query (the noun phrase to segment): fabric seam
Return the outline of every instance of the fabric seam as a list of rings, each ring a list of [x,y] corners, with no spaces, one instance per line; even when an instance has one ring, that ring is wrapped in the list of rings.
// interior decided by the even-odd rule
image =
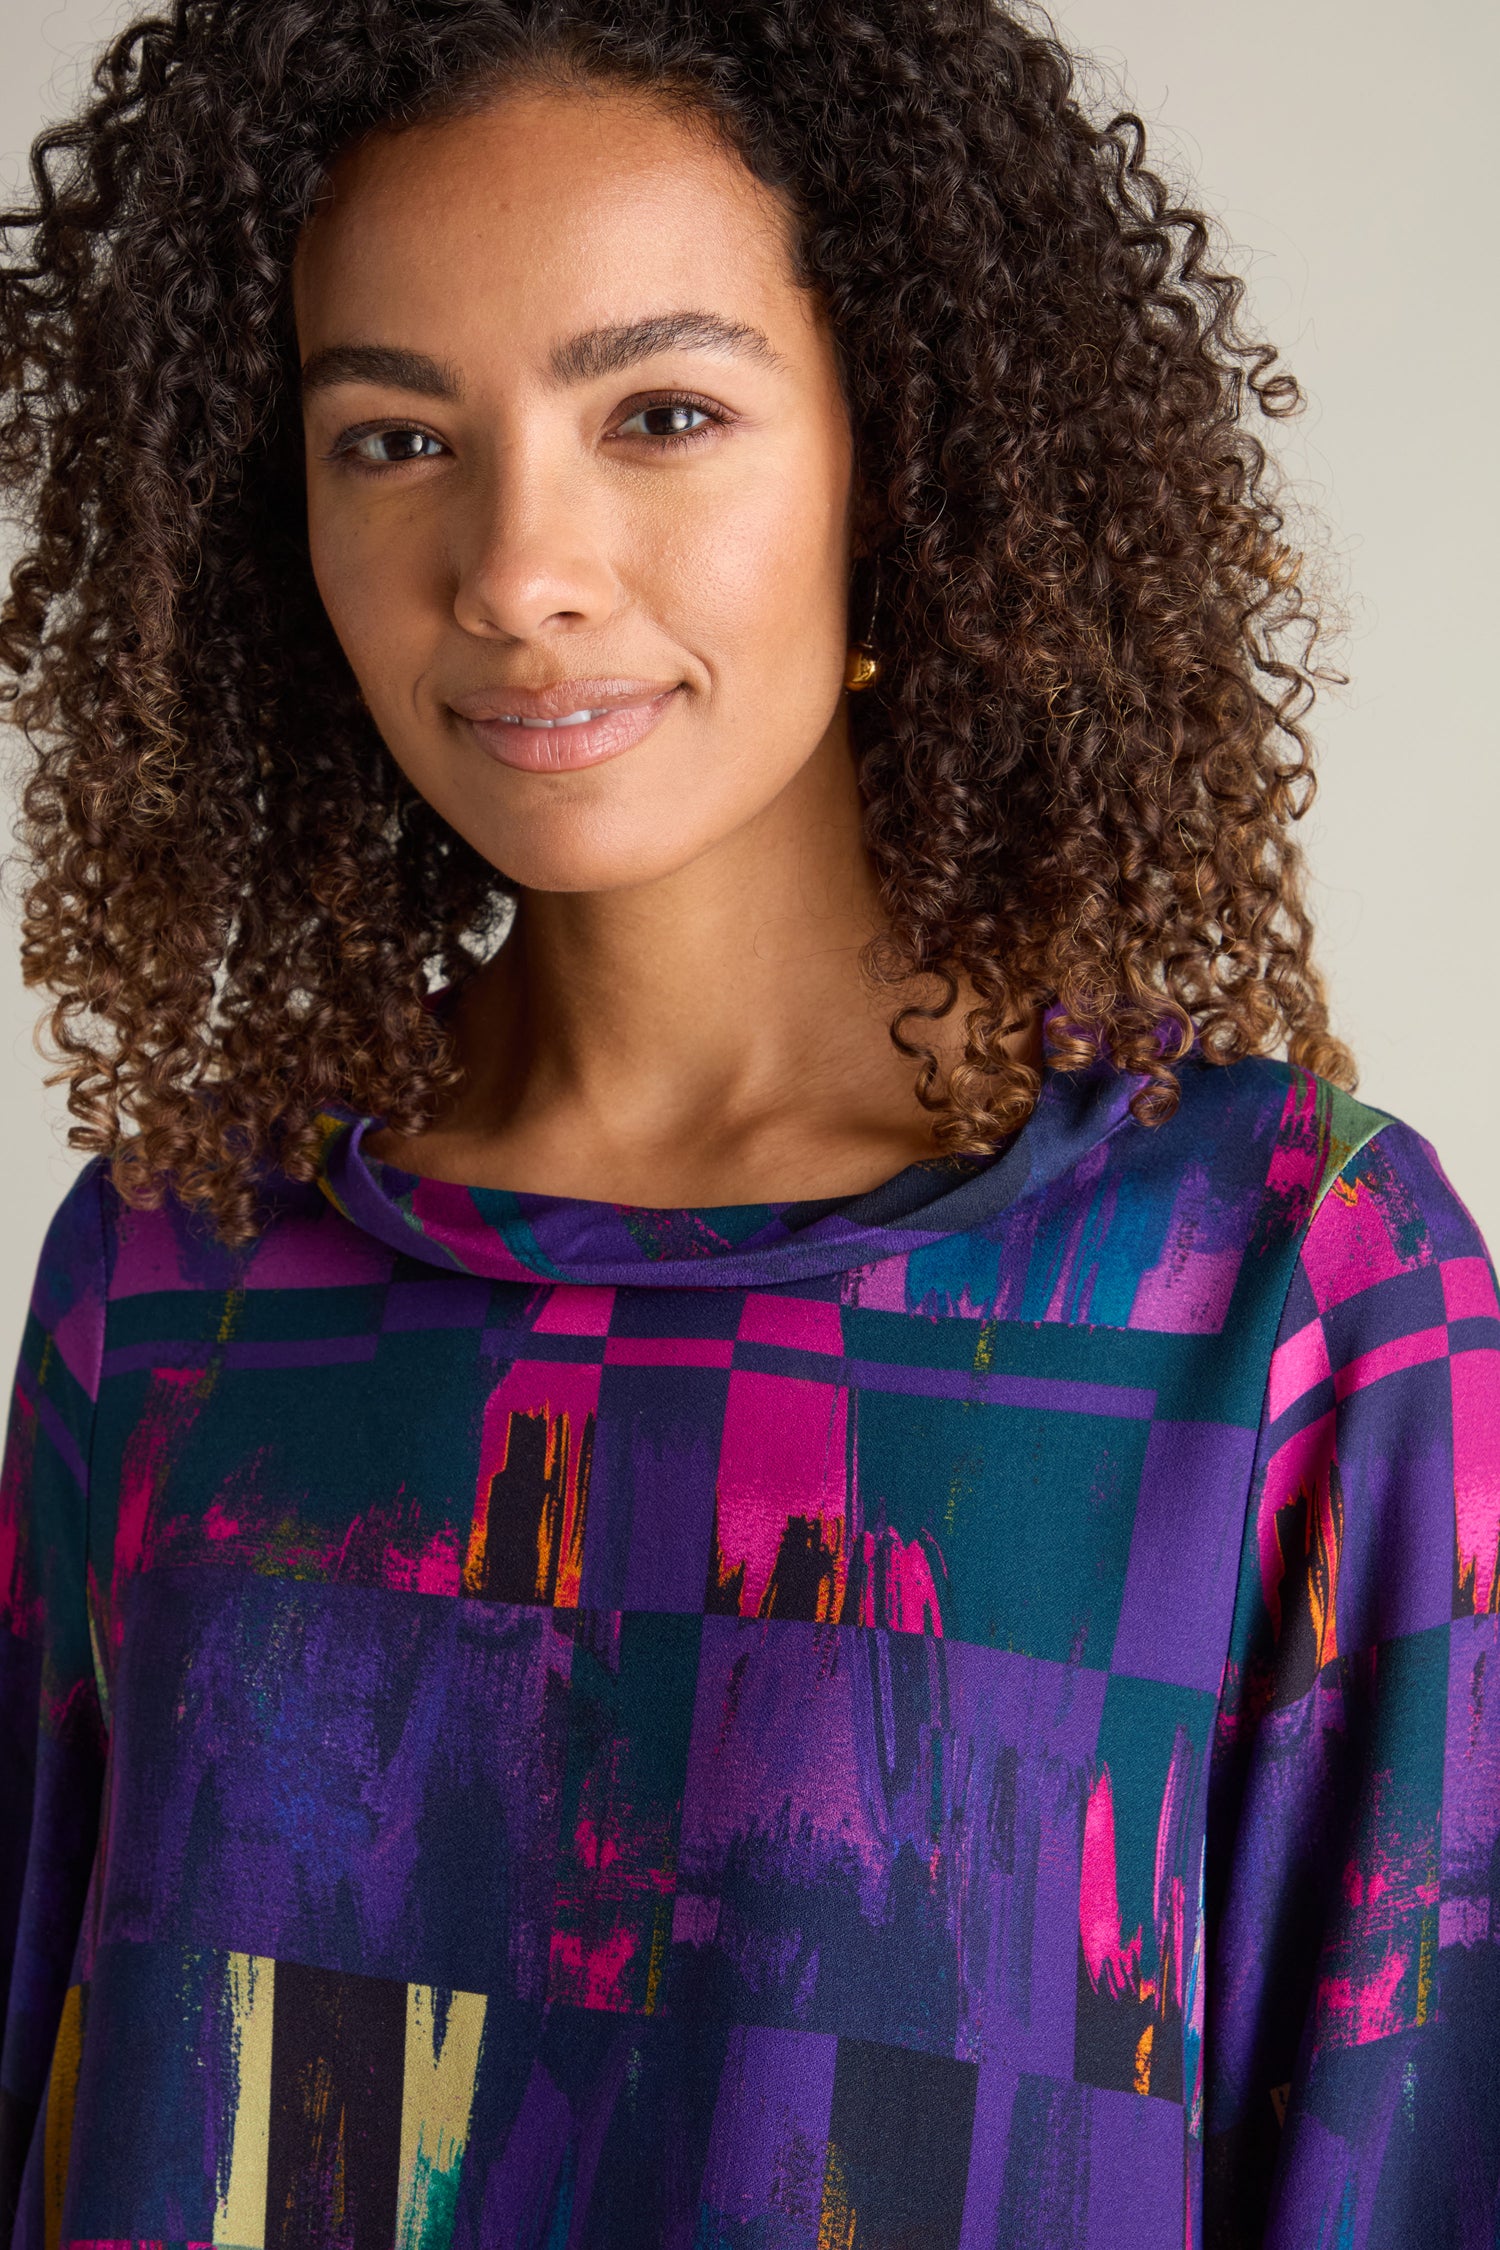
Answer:
[[[1272,1351],[1267,1363],[1266,1376],[1256,1428],[1256,1442],[1249,1467],[1242,1511],[1239,1553],[1243,1554],[1256,1471],[1260,1458],[1260,1438],[1267,1425],[1271,1360],[1285,1315],[1286,1305],[1314,1223],[1336,1181],[1342,1179],[1348,1168],[1395,1120],[1385,1114],[1376,1113],[1376,1123],[1349,1151],[1341,1165],[1329,1174],[1311,1207],[1302,1226],[1295,1255],[1291,1261],[1282,1297],[1277,1307],[1272,1336]]]
[[[1352,1147],[1337,1170],[1329,1173],[1304,1222],[1272,1328],[1272,1346],[1243,1498],[1238,1552],[1242,1567],[1249,1527],[1250,1508],[1262,1455],[1262,1440],[1267,1424],[1271,1364],[1290,1294],[1311,1229],[1332,1187],[1356,1159],[1396,1120],[1379,1112],[1369,1131]],[[1207,1919],[1207,1873],[1211,1826],[1209,1799],[1214,1759],[1211,1740],[1204,1767],[1205,1819],[1200,1877],[1204,1944],[1204,2021],[1201,2036],[1199,2066],[1206,2095],[1208,2067],[1209,2031],[1208,2011],[1211,1963]],[[1232,1603],[1219,1687],[1215,1695],[1215,1715],[1222,1709],[1224,1672],[1234,1643],[1239,1604]],[[1197,2146],[1200,2165],[1208,2142],[1206,2104]],[[1183,2038],[1185,2082],[1187,2026],[1184,2021]]]

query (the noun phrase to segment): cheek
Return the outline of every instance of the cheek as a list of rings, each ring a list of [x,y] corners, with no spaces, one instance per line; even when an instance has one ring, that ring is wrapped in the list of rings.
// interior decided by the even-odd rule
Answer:
[[[421,639],[430,603],[423,597],[429,574],[417,526],[403,519],[406,512],[362,505],[358,497],[328,496],[311,490],[308,502],[309,551],[315,580],[324,607],[360,685],[372,702],[389,691],[402,667],[402,656]]]
[[[736,716],[763,718],[773,712],[788,712],[810,694],[823,698],[830,670],[841,676],[844,660],[847,559],[847,484],[814,448],[770,464],[738,490],[722,494],[686,538],[681,522],[656,546],[666,601],[686,643],[695,644],[725,687],[733,674],[734,699],[719,716],[733,724]]]

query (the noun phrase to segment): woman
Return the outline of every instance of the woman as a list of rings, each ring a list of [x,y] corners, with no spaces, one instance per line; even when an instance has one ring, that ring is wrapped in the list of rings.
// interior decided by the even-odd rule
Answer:
[[[1307,797],[1312,623],[1252,421],[1297,402],[1126,120],[1091,124],[1053,40],[976,0],[770,0],[730,13],[653,0],[187,0],[108,50],[88,110],[41,143],[4,280],[5,468],[31,528],[0,641],[31,746],[26,974],[45,987],[87,1165],[46,1237],[12,1410],[6,1472],[5,2150],[15,2243],[903,2250],[1489,2242],[1500,2166],[1497,2012],[1497,1299],[1485,1248],[1422,1141],[1352,1098],[1350,1057],[1328,1032],[1292,826]]]

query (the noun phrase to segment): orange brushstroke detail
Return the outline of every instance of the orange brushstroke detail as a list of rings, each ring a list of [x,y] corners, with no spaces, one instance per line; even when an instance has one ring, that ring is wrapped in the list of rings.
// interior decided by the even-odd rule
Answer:
[[[1150,2095],[1151,2058],[1154,2039],[1154,2024],[1148,2023],[1142,2032],[1135,2051],[1133,2083],[1135,2092],[1140,2095]]]

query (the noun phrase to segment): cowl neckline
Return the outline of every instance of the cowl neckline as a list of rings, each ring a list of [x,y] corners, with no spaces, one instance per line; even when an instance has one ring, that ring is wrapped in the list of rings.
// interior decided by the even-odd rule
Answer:
[[[1045,1071],[1037,1105],[1024,1126],[991,1156],[921,1159],[873,1190],[844,1198],[659,1209],[583,1198],[516,1192],[429,1179],[366,1152],[363,1143],[384,1121],[332,1103],[322,1108],[317,1185],[345,1219],[381,1243],[430,1266],[497,1280],[612,1286],[746,1288],[827,1277],[921,1250],[948,1235],[984,1228],[1015,1202],[1060,1178],[1131,1118],[1129,1102],[1143,1081],[1101,1060],[1082,1072]]]

